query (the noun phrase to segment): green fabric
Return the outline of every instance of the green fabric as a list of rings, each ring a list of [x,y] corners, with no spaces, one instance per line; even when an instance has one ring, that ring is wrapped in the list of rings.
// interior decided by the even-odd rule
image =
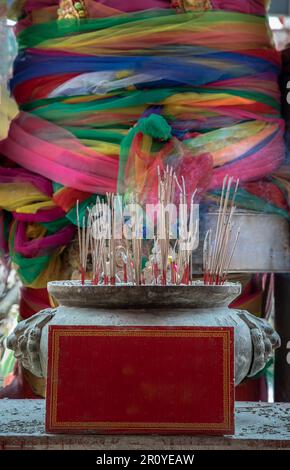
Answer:
[[[142,12],[138,12],[127,15],[123,14],[105,18],[75,20],[67,20],[55,21],[34,25],[21,31],[17,37],[20,49],[27,48],[33,48],[48,40],[68,36],[98,31],[109,28],[116,28],[133,23],[140,28],[146,28],[150,20],[150,26],[159,25],[170,26],[187,21],[199,19],[199,21],[209,22],[213,22],[217,28],[219,23],[223,23],[227,21],[232,23],[232,27],[234,27],[234,23],[243,20],[246,16],[248,24],[258,24],[264,27],[265,21],[265,16],[246,15],[242,13],[238,13],[221,11],[208,11],[202,13],[202,19],[200,12],[187,12],[183,14],[176,15],[176,10],[171,10],[158,10],[158,15],[156,15],[156,10],[149,10]]]
[[[152,113],[151,115],[145,118],[140,119],[137,124],[135,128],[137,130],[145,135],[149,135],[154,139],[159,139],[164,141],[168,140],[171,136],[172,131],[171,127],[168,123],[162,116]]]
[[[105,111],[113,109],[126,108],[143,105],[147,107],[149,104],[162,103],[167,98],[178,93],[182,93],[183,88],[179,89],[165,88],[161,90],[157,89],[150,90],[132,91],[118,94],[118,97],[108,98],[100,100],[96,99],[93,101],[74,103],[66,103],[66,101],[70,101],[72,98],[65,98],[61,97],[53,99],[46,99],[34,101],[22,107],[23,111],[29,111],[38,116],[49,119],[50,115],[55,116],[56,112],[59,119],[66,117],[70,114],[74,115],[77,113],[99,111]]]
[[[118,185],[118,192],[122,194],[124,193],[122,186],[122,183],[124,176],[126,166],[129,155],[129,152],[132,145],[132,143],[136,135],[139,131],[139,130],[136,125],[135,127],[131,128],[130,130],[123,140],[121,144],[120,150],[119,161]]]
[[[53,182],[53,189],[54,193],[55,193],[64,188],[65,187],[61,184],[56,182]]]
[[[26,258],[22,256],[18,253],[10,252],[12,260],[18,267],[18,274],[20,278],[25,285],[29,285],[33,283],[48,266],[51,258],[51,256],[46,256],[30,258]]]
[[[267,376],[270,368],[271,368],[274,363],[274,361],[272,357],[267,363],[263,369],[253,377],[252,378],[252,379],[256,379],[260,378],[264,376]]]
[[[25,29],[18,34],[17,38],[20,49],[25,48],[33,48],[45,41],[54,38],[60,38],[72,35],[86,33],[119,26],[145,20],[152,19],[156,16],[156,12],[148,11],[140,13],[139,12],[128,15],[117,15],[112,17],[96,19],[96,18],[79,20],[64,20],[52,21],[47,23],[37,24]],[[165,17],[165,21],[167,24],[171,15],[173,21],[176,17],[175,11],[168,11],[160,10],[158,13],[158,18]]]
[[[83,224],[83,218],[86,214],[87,208],[93,206],[96,202],[98,195],[92,195],[87,199],[79,203],[79,209],[80,225],[82,228]],[[67,213],[66,217],[72,224],[77,225],[77,213],[76,206],[75,206]],[[103,196],[99,196],[102,200]]]
[[[14,248],[14,232],[12,232],[10,242],[10,255],[13,262],[17,265],[18,269],[18,274],[20,278],[25,285],[29,285],[33,283],[42,272],[48,267],[51,257],[52,256],[45,256],[30,258],[26,258],[18,253],[15,253]]]
[[[57,219],[53,221],[44,223],[41,223],[41,225],[45,227],[47,230],[48,234],[52,234],[62,229],[70,224],[66,217],[62,217],[64,218]]]
[[[0,362],[0,378],[4,378],[5,377],[13,371],[16,359],[15,359],[13,351],[6,349],[5,353],[1,361]],[[1,388],[1,384],[0,382],[0,386]]]
[[[77,227],[77,219],[76,204],[66,215],[65,217],[52,222],[43,224],[47,229],[55,232],[61,228],[65,227],[71,223]],[[80,225],[82,226],[83,217],[86,215],[87,208],[93,206],[96,202],[98,195],[91,195],[90,197],[79,203],[79,209]],[[64,186],[58,183],[53,182],[53,187],[54,193],[64,188]],[[102,200],[103,196],[99,196]],[[58,226],[59,223],[59,228]]]
[[[124,193],[122,186],[122,182],[124,177],[125,170],[128,159],[131,146],[136,135],[140,132],[146,135],[150,136],[154,139],[164,141],[168,140],[171,136],[171,127],[168,123],[162,116],[152,113],[151,115],[145,118],[141,118],[138,122],[135,127],[131,128],[130,130],[123,140],[121,144],[120,150],[119,165],[118,186],[118,190],[120,193]],[[152,146],[152,150],[155,148]]]
[[[71,103],[71,97],[59,97],[35,100],[20,106],[22,110],[45,118],[47,112],[61,112],[65,115],[70,113],[94,111],[105,111],[111,109],[125,108],[129,107],[152,104],[161,103],[167,98],[180,93],[186,96],[186,93],[217,94],[217,90],[205,88],[196,88],[192,86],[190,90],[186,87],[167,88],[147,90],[139,90],[123,92],[108,98],[100,100],[96,98],[94,101],[75,103]],[[263,93],[247,91],[227,89],[219,89],[219,93],[231,96],[236,96],[247,99],[267,105],[279,111],[279,103],[273,98]],[[87,97],[96,95],[86,95]]]
[[[124,133],[118,132],[120,133],[107,130],[90,129],[77,127],[69,126],[71,127],[65,127],[63,128],[72,133],[75,136],[80,139],[84,139],[99,140],[110,143],[119,144],[121,143],[124,137]]]

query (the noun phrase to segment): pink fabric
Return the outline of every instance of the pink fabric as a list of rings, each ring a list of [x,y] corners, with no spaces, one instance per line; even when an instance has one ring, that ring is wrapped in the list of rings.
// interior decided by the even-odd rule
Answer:
[[[238,179],[242,182],[256,181],[274,172],[278,168],[280,167],[284,159],[284,143],[283,138],[284,130],[283,126],[277,133],[269,146],[268,152],[264,147],[246,159],[246,164],[244,159],[239,160],[215,169],[213,173],[213,177],[210,185],[209,190],[214,190],[222,187],[224,177],[227,175],[231,175],[234,179]]]
[[[87,192],[104,194],[108,192],[115,192],[117,188],[118,166],[118,159],[100,154],[82,145],[71,133],[37,117],[21,112],[11,125],[8,137],[0,143],[0,151],[10,159],[26,169],[44,176],[65,186]]]
[[[112,8],[122,11],[127,12],[141,11],[143,10],[155,8],[171,8],[171,0],[139,0],[135,1],[131,0],[100,0],[96,3],[100,3]]]
[[[156,8],[166,9],[171,7],[171,0],[135,0],[137,1],[129,0],[98,0],[89,3],[101,4],[109,8],[110,8],[125,12],[133,12]],[[211,0],[212,9],[216,9],[228,11],[235,11],[250,14],[261,15],[265,15],[265,8],[266,0]],[[40,9],[46,7],[57,6],[60,2],[57,0],[27,0],[24,6],[24,11],[27,13],[37,9]]]
[[[121,14],[122,13],[131,13],[153,9],[167,9],[174,8],[171,0],[139,0],[135,2],[131,0],[86,0],[86,6],[89,18],[103,18]],[[23,11],[28,16],[19,19],[14,29],[18,35],[24,29],[33,25],[33,11],[36,12],[46,8],[48,15],[48,22],[56,18],[56,11],[59,4],[59,0],[27,0],[23,7]],[[265,16],[265,4],[268,0],[211,0],[212,9],[236,12]]]
[[[34,175],[27,171],[23,168],[8,168],[0,167],[0,183],[19,183],[19,184],[28,182],[35,186],[39,191],[48,196],[52,196],[53,193],[52,182],[43,177],[39,175]]]
[[[242,12],[242,13],[258,15],[265,15],[265,8],[266,0],[211,0],[211,2],[213,9],[218,9],[222,10]]]
[[[148,9],[159,8],[171,8],[171,0],[135,0],[137,1],[129,0],[98,0],[93,3],[101,4],[110,8],[125,12],[131,12],[140,11]],[[25,3],[24,10],[27,13],[40,8],[55,6],[59,4],[59,0],[29,0]]]
[[[253,78],[247,77],[246,86],[252,90],[260,93],[264,89],[266,94],[272,97],[278,101],[280,100],[280,91],[278,86],[273,87],[273,83],[275,83],[277,79],[276,75],[272,74],[256,74]],[[213,82],[208,85],[205,85],[204,88],[216,88],[216,90],[229,88],[239,90],[245,90],[245,78],[238,78],[236,79],[231,79],[218,82]],[[270,85],[271,83],[271,89]]]

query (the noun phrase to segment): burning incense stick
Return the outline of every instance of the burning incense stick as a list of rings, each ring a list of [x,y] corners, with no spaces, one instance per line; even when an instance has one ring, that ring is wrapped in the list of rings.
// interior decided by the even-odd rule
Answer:
[[[233,178],[229,178],[226,176],[224,180],[221,194],[217,221],[214,242],[211,241],[211,231],[208,231],[205,238],[203,251],[204,261],[204,280],[205,284],[213,284],[217,285],[222,284],[225,282],[236,247],[239,239],[240,229],[239,229],[232,249],[230,250],[231,237],[233,230],[233,220],[236,209],[235,205],[235,201],[239,184],[239,179],[236,183],[231,202],[230,201],[230,196],[233,182]]]
[[[87,261],[89,249],[90,233],[90,216],[87,218],[84,216],[82,220],[82,230],[81,228],[79,210],[79,201],[77,201],[77,205],[76,209],[77,215],[78,241],[79,239],[79,255],[80,265],[81,279],[83,285],[86,277]]]
[[[122,220],[122,236],[127,233],[128,238],[123,240],[117,240],[115,232],[115,225],[118,215],[123,211],[115,208],[115,195],[107,193],[105,202],[98,197],[94,206],[87,210],[80,224],[79,203],[77,201],[77,219],[81,278],[83,285],[86,277],[88,256],[91,252],[92,266],[92,284],[114,285],[122,279],[125,284],[129,283],[137,285],[145,284],[145,273],[142,267],[142,236],[139,218],[139,198],[137,193],[132,193],[129,197],[128,216],[126,221]],[[194,200],[197,190],[192,194],[189,216],[187,207],[188,195],[184,177],[179,181],[173,169],[168,166],[163,170],[158,169],[157,173],[158,183],[158,220],[151,259],[151,282],[157,284],[164,285],[168,283],[189,285],[192,281],[192,252],[198,239],[198,224],[194,217]],[[176,200],[176,189],[179,194],[179,214],[180,218],[179,235],[173,247],[171,242],[170,205]],[[117,260],[121,250],[121,270]],[[229,255],[223,251],[223,257],[226,263]],[[218,236],[218,240],[223,237],[223,230]],[[221,227],[224,217],[223,212],[220,221]],[[225,210],[224,201],[220,207]]]

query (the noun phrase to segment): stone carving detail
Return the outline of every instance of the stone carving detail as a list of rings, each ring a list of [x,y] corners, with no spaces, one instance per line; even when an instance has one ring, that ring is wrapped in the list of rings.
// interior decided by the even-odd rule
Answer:
[[[52,319],[56,312],[56,309],[46,309],[42,311],[26,320],[20,322],[17,326],[14,331],[7,339],[7,347],[13,350],[15,356],[21,363],[24,367],[38,377],[44,377],[40,361],[39,353],[40,349],[40,340],[43,327]]]
[[[239,317],[246,323],[250,330],[253,349],[253,357],[251,366],[248,377],[253,377],[264,368],[273,355],[274,351],[281,346],[281,341],[279,336],[267,321],[250,314],[247,312],[243,311],[238,313]]]

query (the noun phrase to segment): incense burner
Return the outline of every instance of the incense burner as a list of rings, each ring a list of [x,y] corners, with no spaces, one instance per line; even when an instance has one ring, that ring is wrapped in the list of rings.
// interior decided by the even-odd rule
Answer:
[[[78,281],[49,282],[48,291],[59,305],[58,307],[44,310],[27,320],[20,322],[13,333],[8,339],[7,345],[15,354],[25,368],[38,377],[46,377],[47,367],[48,341],[48,325],[145,326],[181,326],[234,327],[235,335],[235,384],[239,384],[244,378],[253,376],[262,370],[272,356],[275,349],[280,346],[280,339],[269,323],[252,315],[245,311],[230,309],[229,305],[240,294],[241,288],[240,284],[229,284],[217,286],[207,286],[200,282],[190,286],[132,286],[128,285],[106,286],[95,286],[88,282],[84,286]]]

